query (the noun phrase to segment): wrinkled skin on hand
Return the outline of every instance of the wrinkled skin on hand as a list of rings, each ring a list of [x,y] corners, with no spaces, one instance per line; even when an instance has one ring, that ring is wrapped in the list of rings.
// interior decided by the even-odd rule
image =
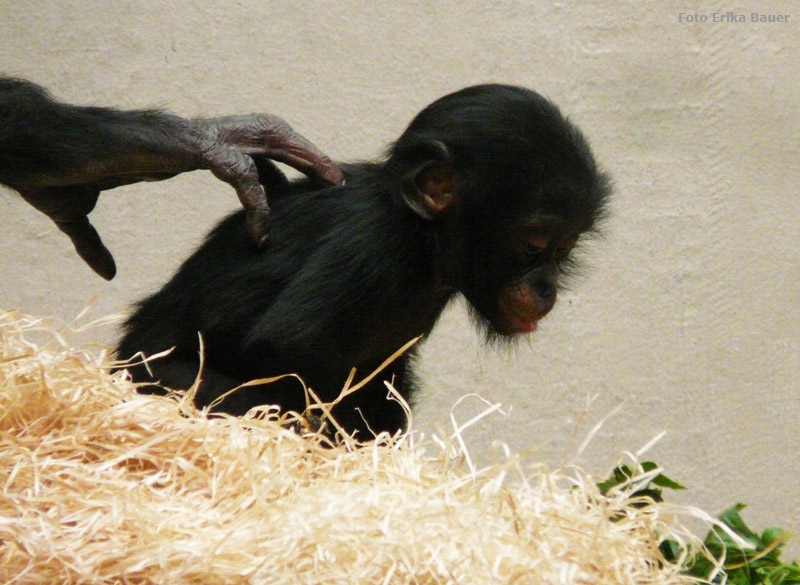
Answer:
[[[264,189],[259,181],[259,166],[268,165],[270,159],[281,162],[331,185],[339,185],[344,180],[341,171],[309,141],[297,133],[282,119],[277,116],[268,114],[253,114],[242,116],[231,116],[194,122],[204,133],[205,143],[202,148],[204,168],[208,168],[216,177],[228,183],[235,188],[242,205],[248,212],[248,227],[253,238],[259,246],[267,239],[269,228],[269,208]],[[272,165],[272,181],[279,171]]]
[[[285,179],[270,159],[284,163],[327,184],[337,185],[343,182],[342,173],[329,158],[280,118],[268,113],[188,120],[158,111],[122,111],[104,108],[78,107],[56,102],[39,86],[23,80],[0,77],[0,182],[19,192],[27,202],[50,217],[71,240],[81,258],[99,275],[110,280],[117,273],[113,258],[87,217],[96,204],[101,191],[136,182],[163,180],[184,172],[206,169],[235,189],[242,205],[248,212],[248,228],[256,245],[263,245],[269,233],[269,206],[264,188],[259,181],[259,171],[273,183]]]

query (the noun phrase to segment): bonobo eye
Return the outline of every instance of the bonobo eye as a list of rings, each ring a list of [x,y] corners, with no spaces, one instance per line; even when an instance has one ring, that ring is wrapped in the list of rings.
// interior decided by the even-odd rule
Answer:
[[[557,263],[564,261],[568,257],[569,253],[573,250],[576,245],[576,241],[571,241],[563,244],[556,249],[553,255],[553,260]]]
[[[557,263],[565,261],[577,242],[574,240],[560,241],[556,247],[556,242],[552,240],[549,235],[529,235],[524,240],[525,257],[530,262],[538,262],[545,261]]]
[[[531,236],[525,239],[525,246],[526,254],[531,257],[537,257],[545,253],[549,246],[549,238],[544,236]]]

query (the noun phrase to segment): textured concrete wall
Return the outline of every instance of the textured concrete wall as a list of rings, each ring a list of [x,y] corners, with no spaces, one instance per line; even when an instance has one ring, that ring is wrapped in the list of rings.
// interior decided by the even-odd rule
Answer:
[[[596,396],[579,436],[618,405],[625,404],[603,427],[578,462],[598,473],[610,467],[621,449],[637,450],[663,429],[667,434],[649,453],[692,490],[675,498],[715,512],[739,500],[751,504],[747,517],[756,526],[778,525],[800,531],[800,381],[800,215],[798,141],[800,134],[800,4],[787,2],[703,3],[707,22],[679,22],[686,3],[537,3],[522,0],[411,2],[258,2],[0,1],[0,69],[47,85],[58,97],[77,103],[134,107],[164,105],[186,116],[271,111],[282,115],[338,160],[376,155],[423,105],[445,93],[475,82],[502,81],[533,87],[557,102],[588,134],[599,158],[616,179],[617,193],[604,238],[585,246],[585,270],[532,340],[509,352],[482,348],[460,305],[450,310],[422,352],[425,388],[415,422],[425,430],[446,426],[450,407],[460,395],[473,391],[509,407],[508,417],[495,416],[468,433],[479,456],[499,439],[555,465],[574,449],[573,430],[590,397]],[[119,274],[111,284],[99,280],[81,263],[61,234],[8,191],[0,194],[0,307],[71,318],[96,296],[94,316],[119,311],[164,281],[218,218],[237,205],[232,191],[202,172],[161,183],[131,186],[106,194],[92,217],[118,261]],[[790,14],[787,23],[749,23],[752,12]],[[748,14],[748,23],[713,22],[713,13]],[[479,406],[469,399],[455,411],[463,420]],[[94,334],[99,341],[112,343],[115,331]]]

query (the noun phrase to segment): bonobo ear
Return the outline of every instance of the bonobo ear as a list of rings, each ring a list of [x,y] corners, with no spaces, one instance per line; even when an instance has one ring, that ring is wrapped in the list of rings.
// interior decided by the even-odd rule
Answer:
[[[403,199],[410,209],[426,220],[433,220],[445,213],[454,199],[455,178],[448,151],[445,145],[439,141],[429,141],[420,147],[424,158],[423,162],[404,174],[401,190]]]

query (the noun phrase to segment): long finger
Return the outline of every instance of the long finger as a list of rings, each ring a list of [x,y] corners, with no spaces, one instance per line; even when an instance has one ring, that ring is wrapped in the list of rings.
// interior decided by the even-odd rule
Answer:
[[[98,233],[86,217],[78,220],[67,222],[55,222],[59,229],[69,237],[80,257],[99,275],[107,280],[113,279],[116,273],[116,266],[112,255],[102,242]]]
[[[247,212],[247,227],[252,239],[260,247],[264,245],[268,237],[270,222],[270,210],[264,189],[258,179],[258,171],[255,161],[249,156],[244,154],[233,148],[223,146],[210,156],[209,165],[211,171],[218,178],[234,187],[241,204]]]
[[[334,164],[330,158],[319,151],[308,141],[300,135],[293,132],[290,136],[280,138],[276,144],[265,147],[263,156],[286,164],[306,174],[333,186],[341,185],[344,181],[344,177],[340,169]]]
[[[278,116],[272,115],[265,115],[268,131],[269,141],[264,150],[263,155],[288,165],[306,174],[331,185],[341,185],[344,180],[342,173],[329,157],[320,151],[312,142],[296,131],[284,120]]]

